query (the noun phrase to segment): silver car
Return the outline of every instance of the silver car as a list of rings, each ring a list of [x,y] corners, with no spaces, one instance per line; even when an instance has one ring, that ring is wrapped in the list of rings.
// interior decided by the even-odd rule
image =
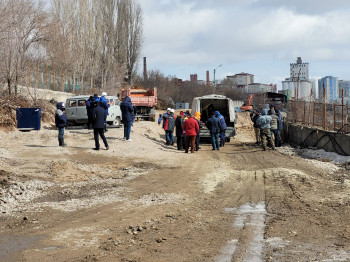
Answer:
[[[84,95],[80,96],[71,97],[66,100],[66,110],[67,120],[69,125],[84,125],[88,123],[88,118],[86,106],[86,102],[90,96]],[[120,101],[117,96],[106,96],[107,104],[108,102],[110,106],[108,109],[107,124],[117,126],[121,125],[122,116],[120,108]]]

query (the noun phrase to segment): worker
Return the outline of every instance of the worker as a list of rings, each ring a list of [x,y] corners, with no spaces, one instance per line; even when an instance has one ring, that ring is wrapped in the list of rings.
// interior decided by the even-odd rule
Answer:
[[[220,145],[219,144],[219,138],[220,126],[220,122],[218,118],[216,117],[215,116],[215,111],[211,111],[212,113],[211,117],[207,120],[206,125],[210,132],[210,134],[212,142],[212,150],[219,150]]]
[[[174,137],[173,133],[174,133],[175,124],[174,109],[169,108],[171,109],[167,112],[168,113],[163,115],[163,119],[165,122],[164,128],[166,136],[166,145],[174,145],[175,140]]]
[[[93,96],[90,96],[88,100],[86,102],[86,107],[88,119],[88,123],[87,124],[89,130],[91,128],[93,123],[92,122],[92,118],[93,102],[95,101]]]
[[[106,116],[106,112],[104,108],[102,106],[103,102],[101,101],[94,101],[93,104],[93,108],[92,112],[93,122],[94,134],[95,146],[94,150],[100,150],[99,137],[100,136],[107,150],[109,149],[109,147],[106,139],[104,133],[105,128],[104,127],[104,120]]]
[[[256,144],[259,144],[260,142],[260,129],[257,124],[257,120],[260,116],[260,112],[258,110],[254,110],[254,112],[250,114],[251,119],[253,123],[254,131],[256,140]]]
[[[59,102],[56,106],[57,109],[55,113],[55,124],[58,129],[58,136],[59,146],[66,147],[64,146],[68,146],[64,143],[64,130],[67,125],[67,120],[65,110],[65,106],[63,102]]]
[[[197,122],[191,114],[189,114],[188,119],[184,121],[183,126],[183,127],[185,134],[185,153],[188,153],[189,147],[190,145],[191,147],[191,153],[194,153],[195,151],[195,142],[196,136],[199,131],[199,126]]]
[[[223,147],[225,144],[225,133],[227,129],[227,124],[226,126],[225,118],[221,115],[219,111],[215,111],[215,116],[219,119],[220,125],[220,147]]]
[[[268,142],[271,146],[273,151],[274,150],[275,150],[274,142],[271,138],[271,130],[270,132],[271,125],[270,127],[271,121],[271,117],[267,115],[268,113],[268,109],[264,108],[262,111],[261,115],[257,120],[257,125],[258,125],[260,129],[260,133],[262,144],[263,151],[266,151],[267,143]]]
[[[120,104],[120,108],[122,112],[122,119],[124,127],[124,139],[129,142],[133,141],[130,139],[131,125],[133,116],[134,108],[132,104],[131,99],[129,96],[126,96],[122,103]]]
[[[199,129],[196,136],[195,145],[195,151],[198,151],[199,150],[200,138],[199,132],[202,127],[202,122],[200,121],[201,119],[201,114],[200,112],[196,112],[195,115],[195,117],[194,117],[197,122],[199,126]]]
[[[176,117],[175,122],[176,133],[177,143],[177,150],[184,150],[185,146],[185,142],[184,139],[185,139],[183,127],[184,119],[184,113],[182,110],[179,115]]]
[[[105,110],[106,114],[105,115],[104,124],[104,128],[105,132],[109,131],[107,129],[107,122],[106,120],[109,113],[108,114],[108,109],[110,106],[110,105],[106,98],[107,94],[106,92],[102,92],[100,99],[101,105]]]
[[[280,112],[281,111],[277,109],[275,110],[277,115],[279,119],[278,133],[279,137],[279,144],[275,144],[276,147],[281,147],[282,141],[282,133],[281,135],[283,128],[283,121],[282,116]]]
[[[280,141],[279,136],[278,130],[279,124],[279,118],[277,114],[276,113],[274,108],[271,108],[269,112],[269,114],[271,118],[271,125],[270,123],[271,129],[271,136],[273,136],[273,138],[275,146],[279,145],[280,144],[279,139]]]

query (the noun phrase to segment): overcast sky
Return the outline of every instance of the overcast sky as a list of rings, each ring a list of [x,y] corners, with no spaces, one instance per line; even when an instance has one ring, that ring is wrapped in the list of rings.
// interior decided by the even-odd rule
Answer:
[[[205,80],[205,71],[210,70],[210,80],[213,80],[213,71],[216,67],[216,79],[221,80],[227,75],[231,75],[242,72],[250,73],[255,75],[255,82],[266,83],[276,83],[280,89],[283,78],[289,77],[289,64],[296,62],[297,57],[301,56],[304,62],[309,62],[310,77],[318,78],[329,75],[337,76],[341,79],[350,80],[350,0],[344,0],[138,0],[143,9],[144,27],[144,43],[139,68],[141,73],[143,68],[142,57],[147,57],[147,64],[148,70],[157,69],[166,75],[175,76],[184,80],[189,80],[191,74],[197,73],[199,79]]]

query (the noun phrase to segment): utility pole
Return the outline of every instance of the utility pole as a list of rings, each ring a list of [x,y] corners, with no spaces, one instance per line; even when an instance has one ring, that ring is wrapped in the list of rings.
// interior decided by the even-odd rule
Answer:
[[[216,69],[217,69],[223,65],[221,63],[219,66],[214,69],[214,73],[213,84],[213,92],[215,95],[216,85],[216,79],[215,81]]]

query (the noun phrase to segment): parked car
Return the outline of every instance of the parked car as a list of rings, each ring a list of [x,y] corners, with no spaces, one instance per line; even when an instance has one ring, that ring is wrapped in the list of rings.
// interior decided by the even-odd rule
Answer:
[[[235,107],[233,100],[225,96],[212,94],[214,95],[208,95],[200,97],[194,97],[192,104],[192,113],[194,116],[195,112],[201,112],[201,121],[205,124],[207,120],[211,117],[211,111],[219,111],[224,117],[227,125],[227,129],[225,133],[226,139],[229,143],[231,137],[235,136],[235,122],[236,118]],[[210,138],[210,133],[204,124],[200,131],[200,138]]]
[[[88,123],[88,119],[86,107],[86,102],[90,96],[86,95],[71,97],[66,100],[66,110],[68,125],[85,125]],[[108,109],[107,124],[110,125],[120,126],[121,124],[122,116],[120,108],[120,101],[117,96],[106,96],[106,99],[110,106]]]

